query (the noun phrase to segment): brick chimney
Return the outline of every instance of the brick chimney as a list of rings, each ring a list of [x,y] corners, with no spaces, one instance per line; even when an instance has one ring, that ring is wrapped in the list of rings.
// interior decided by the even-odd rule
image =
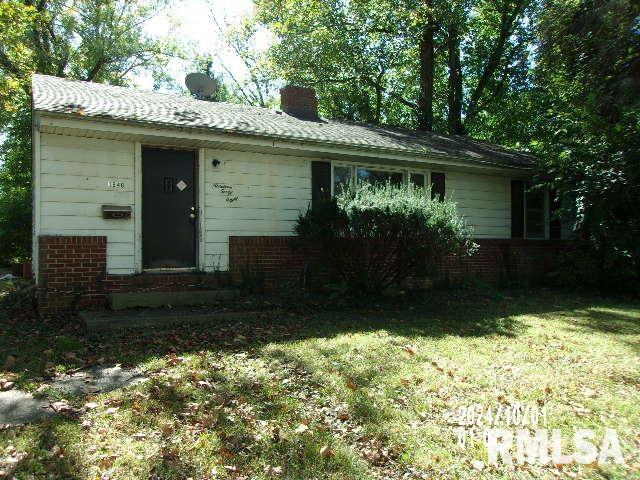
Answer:
[[[290,115],[305,120],[318,120],[318,102],[314,88],[309,88],[287,85],[280,90],[281,102],[281,110]]]

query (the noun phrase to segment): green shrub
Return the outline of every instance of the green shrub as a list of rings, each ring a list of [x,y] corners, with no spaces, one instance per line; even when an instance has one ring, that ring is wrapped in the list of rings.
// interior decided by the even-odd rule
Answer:
[[[412,275],[431,275],[440,259],[445,255],[455,253],[467,255],[472,254],[477,247],[472,240],[471,231],[457,212],[455,204],[451,200],[431,201],[429,191],[408,186],[396,187],[388,184],[375,186],[365,184],[356,189],[345,189],[333,200],[319,203],[298,218],[295,231],[303,241],[319,249],[323,257],[336,271],[353,291],[359,293],[377,293],[399,284]]]

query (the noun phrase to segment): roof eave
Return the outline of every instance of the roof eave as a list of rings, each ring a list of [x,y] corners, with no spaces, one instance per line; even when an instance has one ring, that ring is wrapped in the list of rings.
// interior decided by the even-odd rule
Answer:
[[[213,133],[252,138],[270,141],[284,141],[306,146],[311,145],[337,148],[380,155],[403,155],[435,160],[452,160],[480,165],[503,170],[528,172],[532,171],[535,165],[522,165],[508,164],[466,156],[430,151],[426,149],[421,150],[379,147],[368,145],[357,145],[341,142],[321,141],[285,135],[270,135],[224,128],[183,125],[178,125],[173,123],[157,121],[153,122],[141,120],[120,118],[103,115],[83,115],[75,113],[68,113],[34,108],[33,113],[64,119],[88,119],[126,125],[134,125],[142,127],[162,127],[170,130],[181,131],[188,131],[202,133]]]

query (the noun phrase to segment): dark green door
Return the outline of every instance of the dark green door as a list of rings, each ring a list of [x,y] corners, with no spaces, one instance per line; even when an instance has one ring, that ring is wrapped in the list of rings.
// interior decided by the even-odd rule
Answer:
[[[143,265],[144,269],[167,268],[192,268],[196,266],[196,188],[195,179],[196,153],[192,151],[174,150],[154,148],[144,148],[142,154],[142,249]]]

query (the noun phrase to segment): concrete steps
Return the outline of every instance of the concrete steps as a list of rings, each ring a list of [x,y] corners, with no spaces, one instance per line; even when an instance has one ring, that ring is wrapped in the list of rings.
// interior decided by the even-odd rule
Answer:
[[[194,325],[206,323],[217,324],[233,321],[240,321],[248,319],[254,319],[260,315],[273,315],[276,311],[212,311],[205,309],[198,310],[194,309],[140,309],[136,310],[106,311],[79,311],[80,318],[86,323],[87,331],[91,333],[110,330],[120,330],[133,328],[146,330],[150,333],[177,324],[185,324]]]
[[[109,298],[111,309],[116,311],[125,309],[136,308],[156,308],[168,306],[174,307],[179,306],[192,306],[216,304],[224,301],[233,300],[240,296],[240,292],[236,290],[227,289],[229,290],[202,290],[168,291],[128,292],[110,294]]]

